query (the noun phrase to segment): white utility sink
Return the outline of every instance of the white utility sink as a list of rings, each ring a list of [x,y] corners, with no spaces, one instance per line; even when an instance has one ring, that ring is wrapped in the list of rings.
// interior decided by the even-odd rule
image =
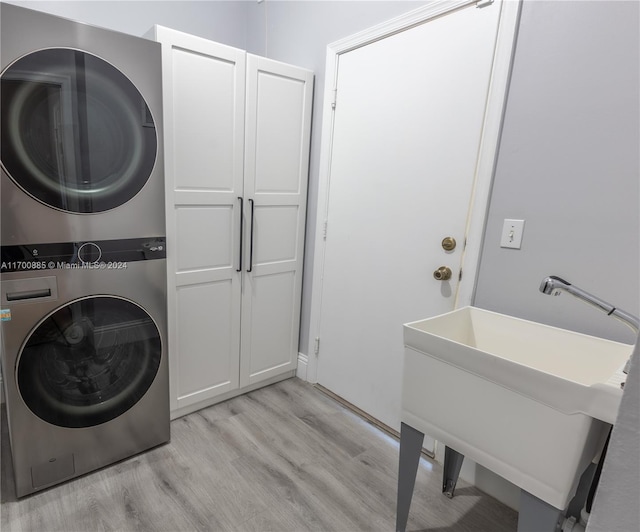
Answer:
[[[620,383],[626,379],[621,370],[632,352],[632,346],[544,325],[472,307],[464,307],[451,313],[404,325],[405,350],[402,407],[402,421],[461,453],[557,508],[564,509],[574,494],[580,475],[601,450],[610,425],[614,423],[622,394]]]

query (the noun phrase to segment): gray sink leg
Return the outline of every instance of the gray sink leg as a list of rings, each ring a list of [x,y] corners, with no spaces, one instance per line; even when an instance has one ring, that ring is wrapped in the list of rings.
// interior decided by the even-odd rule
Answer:
[[[399,460],[396,531],[405,532],[408,519],[409,511],[415,484],[416,476],[423,444],[424,434],[420,432],[408,425],[401,423],[401,430]]]
[[[554,507],[529,493],[521,489],[519,514],[517,532],[559,532],[564,518],[564,512]]]
[[[453,498],[455,488],[465,456],[449,447],[445,447],[445,453],[443,475],[443,484],[442,491],[448,498]]]

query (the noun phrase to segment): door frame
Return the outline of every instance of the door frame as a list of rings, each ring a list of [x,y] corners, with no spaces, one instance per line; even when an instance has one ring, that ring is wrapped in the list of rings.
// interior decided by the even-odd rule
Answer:
[[[522,0],[435,0],[427,5],[343,39],[331,43],[327,46],[319,169],[318,203],[316,222],[311,300],[309,345],[308,343],[306,361],[303,353],[301,363],[306,363],[306,381],[317,383],[318,350],[324,273],[325,247],[325,224],[328,213],[334,125],[334,111],[336,100],[340,55],[425,23],[430,20],[474,5],[478,8],[501,8],[492,69],[482,130],[481,140],[465,233],[466,242],[461,263],[464,274],[456,292],[454,308],[470,305],[474,296],[476,283],[495,165],[518,30]]]

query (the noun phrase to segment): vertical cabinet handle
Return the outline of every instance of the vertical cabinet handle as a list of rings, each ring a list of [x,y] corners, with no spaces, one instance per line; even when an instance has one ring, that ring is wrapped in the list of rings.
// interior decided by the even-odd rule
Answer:
[[[249,267],[246,272],[252,272],[253,262],[253,251],[254,229],[254,200],[249,198],[251,217],[250,227],[249,260]]]
[[[239,235],[240,233],[239,240],[239,260],[238,267],[235,272],[242,272],[243,250],[243,233],[244,229],[243,228],[244,222],[243,209],[243,205],[244,201],[242,197],[237,197],[240,205],[240,226]]]

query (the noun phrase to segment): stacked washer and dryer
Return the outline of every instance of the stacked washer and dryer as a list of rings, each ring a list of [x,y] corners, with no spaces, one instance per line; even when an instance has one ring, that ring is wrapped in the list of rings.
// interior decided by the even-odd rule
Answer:
[[[22,496],[104,466],[169,440],[169,403],[166,328],[166,265],[163,166],[161,135],[161,51],[158,43],[93,27],[11,5],[1,4],[1,271],[2,369],[17,496]]]

